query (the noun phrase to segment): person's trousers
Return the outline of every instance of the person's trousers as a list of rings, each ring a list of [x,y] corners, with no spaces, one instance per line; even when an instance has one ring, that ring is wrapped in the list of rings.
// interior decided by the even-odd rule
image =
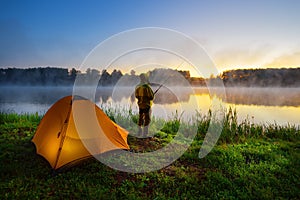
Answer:
[[[141,109],[140,107],[139,111],[139,115],[138,126],[144,126],[144,127],[149,125],[151,120],[150,118],[151,112],[150,106],[149,108],[145,108]]]

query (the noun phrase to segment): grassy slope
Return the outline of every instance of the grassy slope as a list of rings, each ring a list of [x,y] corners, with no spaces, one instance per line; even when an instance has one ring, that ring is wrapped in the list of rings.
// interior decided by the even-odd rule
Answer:
[[[300,149],[299,130],[292,126],[288,127],[280,127],[276,125],[260,126],[247,123],[236,124],[236,112],[228,111],[223,132],[217,146],[204,159],[199,159],[198,155],[208,123],[208,119],[204,117],[196,119],[198,134],[189,149],[180,159],[168,166],[158,171],[141,174],[134,174],[116,171],[93,159],[87,160],[55,176],[51,176],[51,169],[48,163],[41,157],[36,154],[34,145],[30,141],[41,118],[35,115],[0,114],[0,157],[1,161],[0,170],[1,174],[0,193],[1,199],[38,199],[42,198],[65,199],[149,199],[223,199],[300,199]],[[178,120],[165,122],[165,127],[154,138],[146,139],[137,139],[129,136],[129,144],[135,151],[147,151],[158,148],[170,141],[179,124]]]

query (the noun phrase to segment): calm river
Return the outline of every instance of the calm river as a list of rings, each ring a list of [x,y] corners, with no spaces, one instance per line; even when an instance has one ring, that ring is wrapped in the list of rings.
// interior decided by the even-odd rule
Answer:
[[[300,88],[226,88],[224,93],[221,94],[217,92],[212,94],[206,88],[194,88],[190,89],[182,88],[169,89],[163,88],[156,94],[152,109],[152,115],[168,119],[173,117],[177,112],[183,119],[191,119],[197,112],[201,114],[206,114],[213,104],[215,107],[220,101],[228,110],[229,106],[237,111],[239,122],[248,119],[254,123],[267,123],[271,124],[276,123],[282,125],[291,124],[300,125]],[[72,87],[0,87],[0,111],[8,113],[35,113],[44,114],[50,107],[54,103],[61,98],[68,95],[72,95]],[[123,110],[130,107],[136,114],[138,109],[133,94],[135,88],[127,88],[98,88],[95,97],[97,105],[101,107],[106,106]]]

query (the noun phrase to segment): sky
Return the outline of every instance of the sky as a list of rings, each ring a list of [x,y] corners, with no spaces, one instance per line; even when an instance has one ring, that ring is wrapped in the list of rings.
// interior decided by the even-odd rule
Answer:
[[[189,0],[106,0],[0,0],[0,68],[14,67],[23,68],[45,66],[73,67],[78,68],[90,52],[101,42],[114,35],[127,30],[146,27],[158,27],[175,30],[192,38],[200,44],[214,63],[219,71],[241,68],[263,68],[300,67],[300,61],[300,1],[296,0]]]

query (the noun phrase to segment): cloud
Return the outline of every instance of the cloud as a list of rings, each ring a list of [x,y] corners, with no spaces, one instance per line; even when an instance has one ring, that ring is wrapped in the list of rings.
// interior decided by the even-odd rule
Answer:
[[[264,62],[265,64],[266,60],[268,60],[271,53],[271,49],[272,49],[271,45],[265,44],[263,45],[259,45],[253,46],[249,45],[245,45],[242,47],[227,47],[214,53],[213,53],[212,57],[218,68],[226,69],[227,68],[244,68],[261,67]]]
[[[288,54],[284,54],[276,57],[270,62],[265,64],[266,67],[274,67],[278,68],[283,67],[300,67],[300,51],[298,51]]]

